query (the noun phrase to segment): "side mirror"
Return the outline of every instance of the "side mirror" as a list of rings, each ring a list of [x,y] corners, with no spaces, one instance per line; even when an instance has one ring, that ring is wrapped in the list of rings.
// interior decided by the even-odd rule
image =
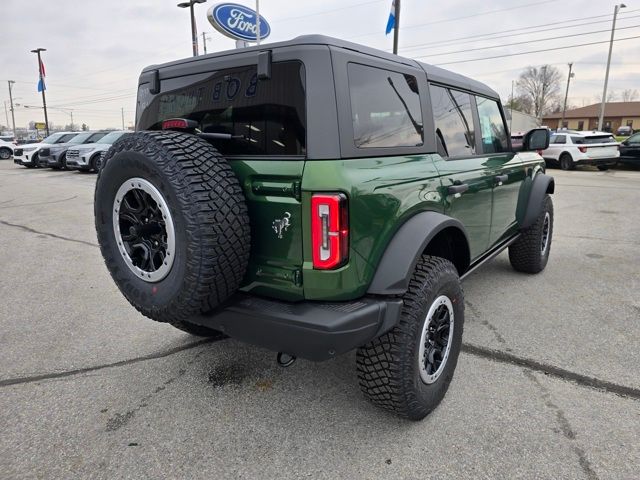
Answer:
[[[524,136],[523,141],[522,151],[531,151],[544,150],[548,148],[550,139],[549,130],[545,128],[539,128],[528,131]]]

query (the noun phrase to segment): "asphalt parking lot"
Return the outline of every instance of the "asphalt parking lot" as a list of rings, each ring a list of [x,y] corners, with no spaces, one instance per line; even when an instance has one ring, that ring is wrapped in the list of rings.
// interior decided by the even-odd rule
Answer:
[[[421,423],[406,422],[369,405],[358,391],[353,353],[319,364],[300,360],[288,370],[277,367],[274,353],[228,340],[205,341],[143,318],[121,296],[104,266],[95,238],[92,206],[95,175],[47,170],[29,170],[4,160],[0,166],[0,478],[346,478],[542,478],[633,479],[640,474],[640,171],[550,170],[556,178],[555,227],[550,263],[542,274],[530,277],[511,270],[506,253],[465,280],[466,310],[465,345],[452,386],[440,407]]]

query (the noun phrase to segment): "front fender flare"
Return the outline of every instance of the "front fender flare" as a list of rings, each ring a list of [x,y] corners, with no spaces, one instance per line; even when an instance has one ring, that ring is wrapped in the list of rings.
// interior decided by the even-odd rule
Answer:
[[[543,201],[547,193],[554,194],[555,186],[554,178],[545,174],[538,173],[532,181],[524,214],[519,222],[520,229],[525,229],[531,226],[538,217],[543,207]]]
[[[460,221],[437,212],[421,212],[408,219],[400,228],[389,243],[383,255],[367,293],[378,295],[397,295],[405,293],[409,285],[410,280],[419,259],[433,238],[444,229],[452,227],[458,230],[464,235],[467,250],[466,259],[469,255],[468,248],[468,237],[464,227]]]

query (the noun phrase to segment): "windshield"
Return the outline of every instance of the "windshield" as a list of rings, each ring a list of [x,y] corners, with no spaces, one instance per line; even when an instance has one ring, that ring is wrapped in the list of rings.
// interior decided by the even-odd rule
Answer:
[[[596,136],[582,137],[572,136],[571,138],[574,144],[589,144],[612,143],[617,143],[615,139],[612,135],[600,135]]]
[[[70,144],[80,144],[84,143],[87,139],[93,135],[93,133],[81,133],[77,135],[72,139],[67,142]]]
[[[56,143],[57,140],[62,137],[63,134],[61,133],[54,133],[42,140],[42,143],[52,143],[50,144]]]
[[[119,138],[127,132],[115,131],[109,133],[100,139],[97,143],[107,144],[111,144],[113,143]]]

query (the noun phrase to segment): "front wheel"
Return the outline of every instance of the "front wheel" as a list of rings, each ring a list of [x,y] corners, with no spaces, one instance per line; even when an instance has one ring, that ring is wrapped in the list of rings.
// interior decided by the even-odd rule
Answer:
[[[3,160],[9,159],[12,155],[12,153],[10,149],[6,148],[2,148],[1,150],[0,148],[0,159]]]
[[[457,270],[451,262],[442,258],[424,255],[418,262],[407,291],[403,297],[403,306],[398,324],[390,331],[359,348],[357,354],[357,369],[361,389],[371,402],[400,416],[413,420],[421,420],[437,407],[445,395],[453,376],[461,346],[464,320],[464,298]]]
[[[549,257],[552,239],[553,229],[553,220],[554,214],[552,201],[550,196],[546,195],[543,201],[542,210],[533,225],[521,232],[520,238],[509,247],[509,259],[512,266],[515,270],[527,273],[538,273],[545,268]]]

